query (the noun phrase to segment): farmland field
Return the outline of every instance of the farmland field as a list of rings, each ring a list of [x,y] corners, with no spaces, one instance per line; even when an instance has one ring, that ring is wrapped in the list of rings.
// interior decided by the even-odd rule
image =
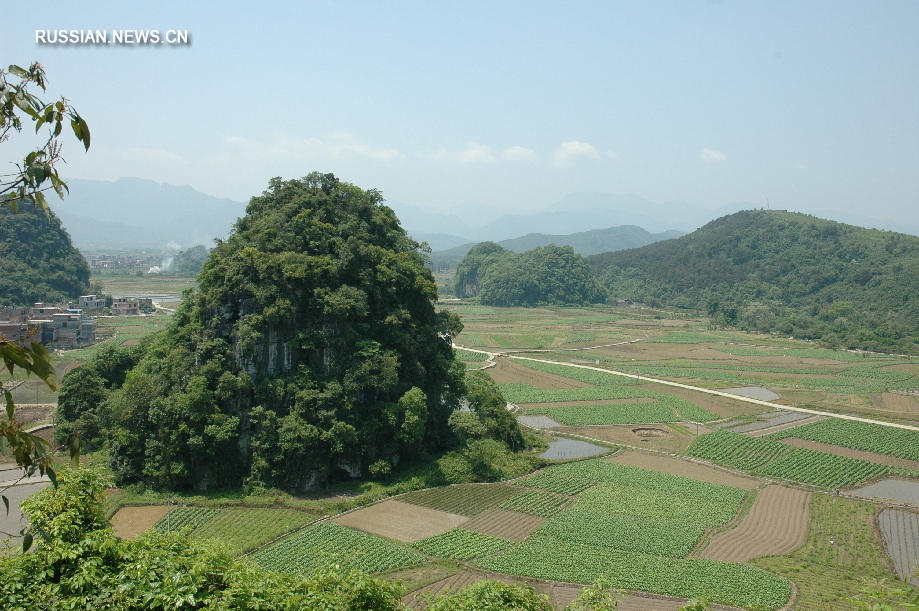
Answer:
[[[467,516],[474,516],[496,507],[506,500],[521,493],[520,489],[506,485],[496,485],[486,486],[474,484],[463,484],[448,487],[431,489],[412,493],[400,497],[400,501],[439,510]]]
[[[430,556],[448,558],[464,561],[478,557],[495,555],[513,545],[512,541],[473,531],[458,528],[415,542],[414,547]]]
[[[239,554],[245,553],[313,520],[311,515],[303,512],[285,509],[241,508],[230,508],[221,510],[192,531],[191,537],[218,539],[227,545],[232,553]]]

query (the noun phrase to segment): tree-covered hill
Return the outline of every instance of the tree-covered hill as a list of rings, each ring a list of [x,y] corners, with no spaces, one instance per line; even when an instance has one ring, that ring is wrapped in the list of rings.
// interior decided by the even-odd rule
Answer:
[[[44,211],[28,202],[22,202],[15,213],[10,206],[0,206],[0,301],[0,305],[28,305],[38,301],[58,302],[87,293],[89,288],[89,268],[82,254],[74,248],[68,234],[57,217],[52,213],[46,216]]]
[[[576,253],[585,256],[647,245],[658,241],[679,237],[683,233],[676,231],[667,231],[659,233],[651,233],[640,227],[633,225],[621,225],[603,229],[599,229],[563,235],[532,233],[519,237],[496,242],[505,249],[518,253],[552,244],[560,246],[571,246]],[[432,268],[436,270],[454,269],[476,244],[468,242],[446,250],[432,252],[430,256]]]
[[[792,212],[755,210],[724,216],[681,238],[626,251],[606,253],[590,257],[590,265],[614,298],[625,298],[653,305],[664,305],[708,311],[717,321],[749,329],[823,340],[831,344],[881,350],[917,351],[919,328],[919,238],[904,234],[862,228]]]
[[[443,446],[451,434],[448,421],[464,389],[462,365],[455,363],[450,340],[462,328],[455,315],[435,311],[436,287],[420,253],[376,190],[365,191],[327,174],[315,173],[298,180],[273,179],[262,196],[253,197],[230,237],[215,246],[199,276],[199,290],[184,301],[169,328],[146,347],[144,356],[106,400],[113,465],[121,481],[143,481],[159,487],[275,486],[303,490],[345,475],[378,474],[419,453]]]
[[[500,306],[579,305],[599,302],[605,300],[605,293],[595,280],[586,261],[569,246],[550,245],[516,254],[493,242],[484,242],[473,247],[457,268],[455,279],[456,294],[460,297],[478,297],[482,304]]]

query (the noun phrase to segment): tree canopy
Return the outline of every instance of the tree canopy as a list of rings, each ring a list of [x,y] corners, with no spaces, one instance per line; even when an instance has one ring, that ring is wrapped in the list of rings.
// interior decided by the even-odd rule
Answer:
[[[517,254],[507,250],[493,242],[484,242],[472,248],[457,268],[455,279],[456,294],[460,297],[478,297],[482,304],[500,306],[581,305],[605,301],[605,292],[596,281],[586,261],[569,246],[548,245]]]
[[[168,329],[151,342],[139,363],[107,397],[113,466],[121,481],[144,481],[155,486],[178,488],[248,485],[306,489],[346,475],[357,476],[444,445],[453,437],[447,422],[464,390],[463,367],[454,361],[450,338],[462,329],[456,315],[435,311],[436,287],[416,243],[409,239],[379,193],[342,182],[332,175],[315,173],[297,180],[273,179],[262,196],[253,197],[231,236],[214,247],[200,275],[198,291],[187,296]]]
[[[791,212],[758,210],[741,212],[720,218],[685,236],[636,249],[591,256],[590,265],[607,286],[612,297],[630,299],[653,305],[665,305],[707,311],[717,322],[763,332],[776,332],[847,347],[916,352],[919,339],[919,294],[914,290],[919,273],[919,238],[905,234],[862,228]]]
[[[26,202],[18,204],[18,211],[14,211],[10,206],[0,206],[0,266],[4,270],[0,277],[0,305],[29,305],[38,301],[56,302],[74,298],[87,292],[89,288],[89,267],[83,256],[72,244],[69,236],[54,213],[42,210],[38,205]]]

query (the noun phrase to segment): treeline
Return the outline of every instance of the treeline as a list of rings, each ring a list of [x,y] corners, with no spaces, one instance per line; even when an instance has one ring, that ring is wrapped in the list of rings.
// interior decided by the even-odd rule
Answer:
[[[684,237],[631,250],[597,255],[589,259],[592,268],[615,299],[628,299],[646,304],[706,311],[717,324],[822,341],[828,345],[884,351],[916,352],[919,339],[919,237],[857,227],[797,213],[759,210],[742,212],[720,218]]]
[[[17,212],[9,205],[0,206],[0,305],[22,306],[41,301],[54,303],[71,299],[89,292],[89,267],[81,253],[72,245],[70,237],[55,214],[50,209],[47,213],[33,204],[24,201],[19,203]]]
[[[229,239],[216,245],[200,274],[198,291],[185,299],[167,329],[135,348],[107,350],[63,378],[59,403],[60,435],[78,429],[89,448],[107,446],[118,483],[137,482],[169,489],[260,488],[311,489],[343,477],[385,477],[402,462],[440,456],[440,474],[446,482],[481,480],[532,467],[529,457],[515,455],[526,443],[491,379],[479,376],[466,377],[464,365],[454,360],[451,338],[463,328],[455,314],[435,311],[436,288],[416,243],[408,239],[391,209],[381,204],[381,194],[344,183],[329,174],[312,174],[300,180],[273,179],[265,194],[253,198]]]
[[[569,246],[550,245],[517,254],[493,242],[484,242],[473,247],[459,265],[455,277],[455,288],[457,297],[476,297],[485,305],[506,306],[581,305],[605,301],[606,293],[596,281],[586,261]]]

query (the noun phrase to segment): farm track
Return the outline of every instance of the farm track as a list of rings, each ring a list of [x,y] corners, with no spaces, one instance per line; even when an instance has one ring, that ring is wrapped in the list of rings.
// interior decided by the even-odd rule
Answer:
[[[757,557],[789,554],[801,547],[806,541],[810,518],[810,507],[811,492],[770,484],[758,494],[751,509],[735,528],[714,535],[706,548],[699,556],[706,559],[728,562],[746,562]]]
[[[465,350],[497,356],[504,356],[509,359],[515,359],[583,369],[659,384],[672,387],[686,389],[776,409],[791,411],[819,416],[854,421],[919,432],[919,426],[894,423],[849,415],[797,407],[769,402],[724,392],[651,377],[638,375],[609,369],[572,363],[526,357],[500,352],[490,352],[459,346]]]

